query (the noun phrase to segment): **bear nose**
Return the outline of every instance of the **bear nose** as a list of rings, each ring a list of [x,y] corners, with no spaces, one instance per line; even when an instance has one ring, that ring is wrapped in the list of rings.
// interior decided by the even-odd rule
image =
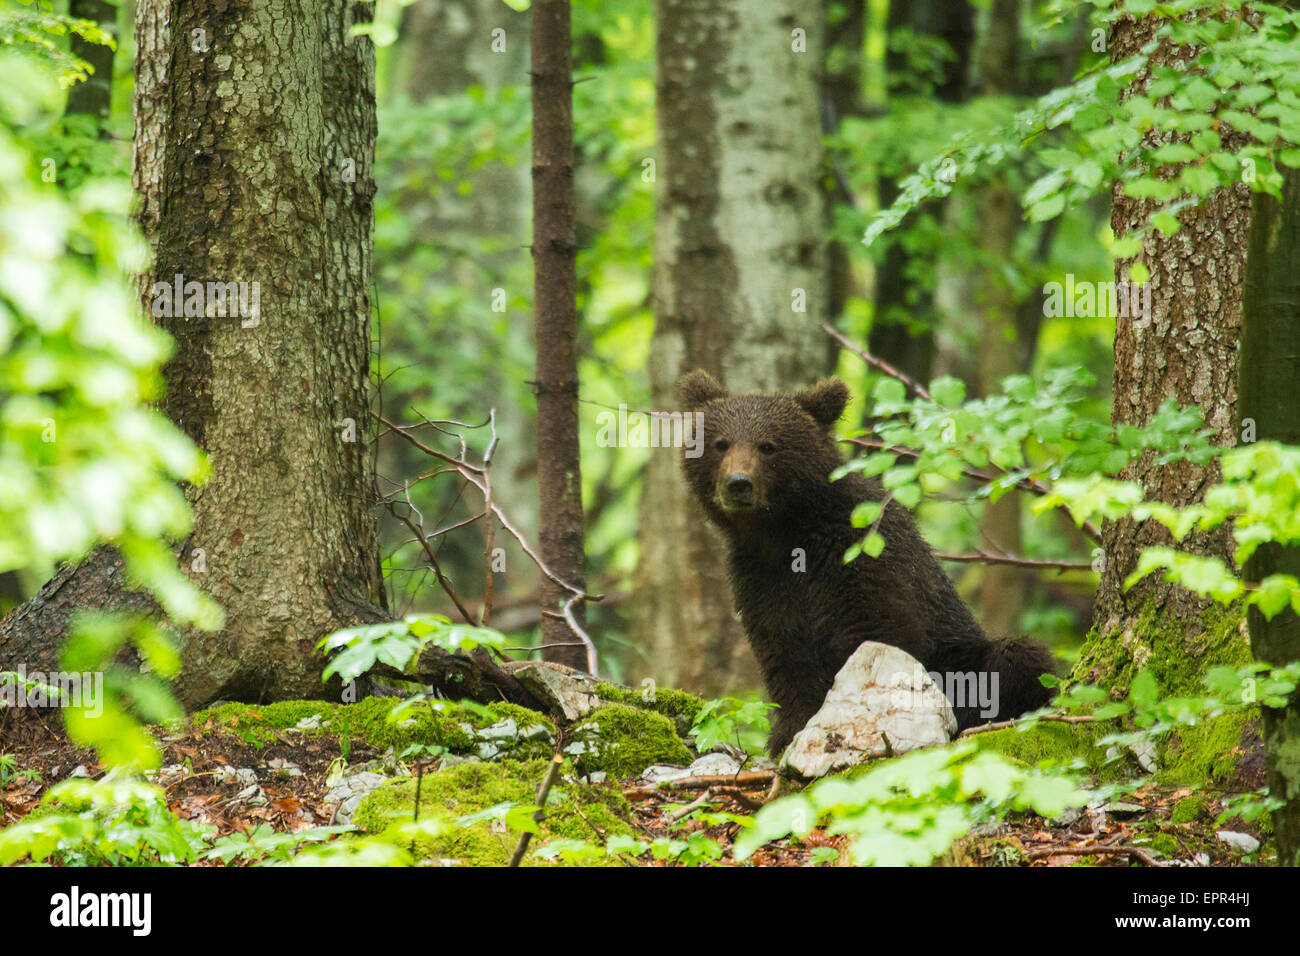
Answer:
[[[726,489],[729,494],[736,495],[744,495],[753,492],[753,483],[751,478],[748,474],[740,473],[734,473],[727,478],[726,485]]]

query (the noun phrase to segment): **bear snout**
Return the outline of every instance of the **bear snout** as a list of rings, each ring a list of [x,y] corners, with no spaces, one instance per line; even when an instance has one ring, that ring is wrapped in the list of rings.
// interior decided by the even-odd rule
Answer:
[[[759,462],[747,449],[733,447],[722,462],[718,472],[716,495],[718,503],[724,510],[745,510],[763,506],[758,470]]]
[[[726,478],[725,491],[727,500],[731,503],[748,505],[752,504],[754,495],[754,485],[750,475],[743,473],[735,473]]]

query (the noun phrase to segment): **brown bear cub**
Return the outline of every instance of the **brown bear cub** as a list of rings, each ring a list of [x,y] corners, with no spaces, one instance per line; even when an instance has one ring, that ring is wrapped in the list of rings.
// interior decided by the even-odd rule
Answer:
[[[839,669],[859,645],[868,640],[896,646],[919,660],[952,701],[960,729],[1045,706],[1051,695],[1038,678],[1056,670],[1047,648],[1029,639],[992,641],[984,634],[922,538],[908,509],[892,501],[886,504],[878,529],[887,543],[879,559],[864,554],[845,565],[844,552],[866,533],[851,524],[853,508],[862,501],[887,499],[879,480],[855,473],[833,482],[829,476],[843,462],[830,430],[843,412],[850,394],[839,379],[826,379],[793,396],[733,395],[708,374],[699,370],[684,377],[677,387],[686,412],[702,411],[703,441],[691,443],[684,460],[685,477],[709,520],[725,533],[734,601],[762,671],[768,695],[779,707],[768,744],[772,755],[778,755],[821,705]]]

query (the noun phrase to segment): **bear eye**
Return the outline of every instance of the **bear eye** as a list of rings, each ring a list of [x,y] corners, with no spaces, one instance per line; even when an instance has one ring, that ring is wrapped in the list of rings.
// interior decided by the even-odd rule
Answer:
[[[763,442],[758,447],[759,452],[765,455],[769,455],[776,451],[775,446],[770,442]]]
[[[713,446],[716,451],[721,452],[727,451],[730,445],[728,441],[721,439],[715,441]]]

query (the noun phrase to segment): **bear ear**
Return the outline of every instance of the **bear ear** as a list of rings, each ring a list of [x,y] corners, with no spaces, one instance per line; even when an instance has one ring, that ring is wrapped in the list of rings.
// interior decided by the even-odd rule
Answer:
[[[849,389],[839,378],[827,378],[813,385],[793,396],[794,400],[820,425],[828,427],[840,418],[849,400]]]
[[[698,409],[709,402],[727,396],[727,390],[714,378],[703,370],[695,370],[682,378],[677,385],[677,392],[686,410]]]

